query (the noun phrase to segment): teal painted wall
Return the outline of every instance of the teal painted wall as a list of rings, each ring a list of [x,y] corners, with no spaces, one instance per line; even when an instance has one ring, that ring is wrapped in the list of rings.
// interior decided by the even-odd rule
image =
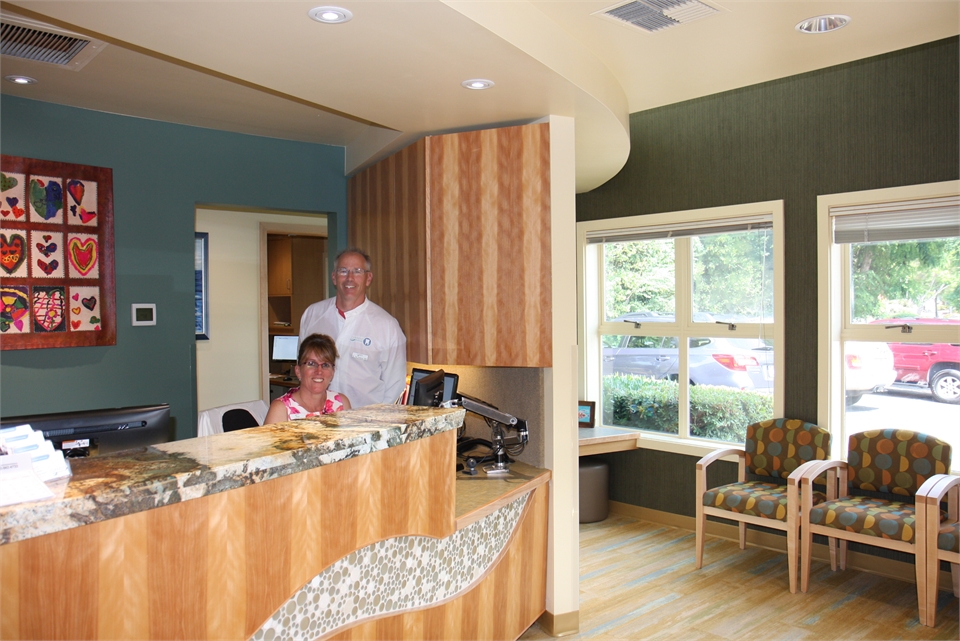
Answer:
[[[630,115],[632,152],[622,172],[600,187],[577,197],[577,221],[592,220],[772,200],[784,199],[787,342],[784,367],[777,372],[786,379],[785,415],[817,422],[817,195],[960,179],[960,39],[955,37],[901,51]],[[612,500],[693,517],[696,457],[645,450],[609,455]],[[736,480],[736,467],[723,462],[714,473],[717,484]]]
[[[346,184],[343,148],[230,133],[121,116],[4,96],[0,100],[0,151],[5,154],[113,168],[117,325],[116,346],[12,351],[0,351],[0,415],[7,416],[169,402],[178,438],[195,436],[196,408],[195,342],[193,324],[193,249],[195,206],[199,204],[329,213],[332,255],[346,243]],[[157,303],[156,327],[131,327],[130,318],[131,303]],[[256,306],[259,292],[236,292]]]

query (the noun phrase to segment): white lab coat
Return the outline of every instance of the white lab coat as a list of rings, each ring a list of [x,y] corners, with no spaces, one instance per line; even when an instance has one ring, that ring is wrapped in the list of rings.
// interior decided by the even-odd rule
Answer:
[[[335,376],[330,388],[345,394],[349,398],[352,408],[379,403],[393,404],[403,391],[406,383],[406,339],[396,319],[379,306],[367,299],[358,307],[345,313],[345,318],[340,316],[333,297],[310,305],[303,313],[300,325],[300,342],[313,333],[327,334],[335,340],[339,354]]]

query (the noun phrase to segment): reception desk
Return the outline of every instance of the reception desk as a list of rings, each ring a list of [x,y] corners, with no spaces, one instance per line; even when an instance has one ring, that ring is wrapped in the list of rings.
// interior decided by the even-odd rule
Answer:
[[[318,639],[516,638],[544,611],[548,472],[517,464],[508,478],[458,478],[454,471],[456,428],[463,422],[463,411],[384,405],[348,411],[313,421],[283,423],[75,461],[74,474],[55,499],[0,508],[0,639]]]

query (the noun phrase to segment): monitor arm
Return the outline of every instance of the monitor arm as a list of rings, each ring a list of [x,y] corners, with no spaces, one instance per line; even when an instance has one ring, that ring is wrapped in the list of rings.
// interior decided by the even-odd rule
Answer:
[[[528,430],[526,421],[504,412],[480,400],[461,394],[461,398],[450,402],[450,407],[458,405],[469,411],[484,417],[493,431],[491,455],[494,461],[492,465],[485,466],[484,470],[489,474],[504,473],[509,472],[509,464],[513,461],[508,457],[508,452],[515,454],[522,452],[528,440]],[[518,432],[515,436],[504,437],[504,427]]]

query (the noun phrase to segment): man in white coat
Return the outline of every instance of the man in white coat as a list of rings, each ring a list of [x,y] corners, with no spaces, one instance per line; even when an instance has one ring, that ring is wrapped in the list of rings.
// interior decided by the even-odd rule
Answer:
[[[336,343],[339,356],[331,389],[346,394],[354,408],[379,403],[394,403],[406,387],[406,340],[397,320],[379,306],[366,298],[366,291],[373,279],[370,258],[365,252],[357,248],[347,248],[336,257],[332,281],[336,289],[336,296],[310,305],[304,312],[300,324],[300,342],[313,333],[330,335]]]

